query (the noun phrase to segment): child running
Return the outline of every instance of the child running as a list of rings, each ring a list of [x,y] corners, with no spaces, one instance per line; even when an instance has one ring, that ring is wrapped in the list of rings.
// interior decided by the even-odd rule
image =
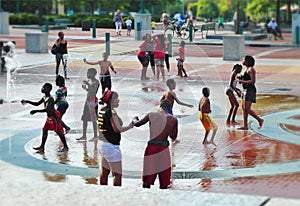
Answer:
[[[213,144],[215,147],[216,145],[214,142],[214,138],[217,131],[218,127],[214,121],[210,118],[209,113],[211,113],[210,102],[209,98],[210,92],[209,88],[205,87],[202,90],[203,96],[200,100],[199,105],[199,112],[200,110],[199,118],[202,124],[205,129],[205,135],[202,144]],[[212,129],[213,133],[210,141],[207,141],[207,137]]]
[[[82,86],[83,89],[87,91],[87,95],[82,116],[81,119],[83,122],[83,133],[82,137],[76,139],[79,141],[86,141],[87,125],[88,121],[92,121],[93,126],[94,136],[90,141],[94,141],[98,139],[97,134],[97,123],[98,103],[98,99],[96,96],[99,86],[99,82],[95,77],[98,71],[94,68],[89,68],[87,72],[87,78],[90,80],[84,80]]]
[[[131,36],[130,35],[132,28],[132,21],[130,17],[128,17],[128,18],[125,22],[125,23],[127,27],[127,36]]]
[[[166,82],[167,85],[169,89],[169,91],[168,91],[162,96],[161,100],[162,100],[166,99],[170,101],[170,105],[171,105],[168,112],[169,114],[173,115],[173,110],[174,100],[180,105],[186,106],[189,107],[191,107],[192,109],[193,105],[185,103],[179,100],[176,95],[174,91],[176,87],[176,83],[174,79],[168,79]]]
[[[67,88],[65,85],[65,80],[62,76],[58,75],[56,79],[56,84],[58,87],[58,89],[56,91],[56,98],[55,103],[57,107],[57,110],[60,112],[61,116],[61,122],[62,126],[65,130],[65,134],[66,134],[70,131],[70,127],[67,126],[62,120],[62,118],[69,106],[69,105],[66,99],[67,95]]]
[[[177,60],[177,61],[178,75],[178,76],[183,77],[182,73],[184,73],[184,77],[188,77],[185,70],[183,66],[183,64],[185,60],[185,42],[183,41],[180,42],[180,48],[179,46],[178,53],[179,57],[175,59]]]
[[[102,55],[103,58],[104,59],[96,62],[90,62],[85,59],[85,58],[83,59],[84,63],[91,65],[97,65],[97,63],[100,67],[100,80],[102,88],[102,95],[107,87],[108,90],[111,90],[112,85],[111,80],[111,76],[109,71],[109,67],[115,74],[117,73],[114,68],[111,62],[109,61],[108,60],[108,55],[105,51]]]
[[[241,73],[242,69],[242,65],[238,64],[235,64],[232,70],[229,86],[228,85],[225,89],[226,96],[227,95],[231,105],[228,116],[226,122],[227,126],[234,125],[232,126],[239,125],[239,123],[235,121],[236,114],[239,106],[239,104],[236,97],[235,98],[234,91],[240,98],[242,93],[241,90],[237,88],[237,75]]]
[[[42,141],[39,147],[33,147],[34,150],[37,150],[37,153],[44,154],[45,145],[47,140],[48,132],[50,130],[55,131],[60,138],[60,139],[63,144],[63,148],[58,151],[63,152],[64,152],[68,151],[68,147],[66,141],[63,131],[61,123],[61,115],[59,111],[54,108],[55,102],[54,104],[54,99],[50,94],[50,93],[52,89],[52,85],[49,83],[45,83],[42,88],[41,91],[44,95],[41,100],[37,102],[33,102],[28,100],[22,100],[21,103],[24,104],[28,103],[32,105],[37,106],[41,105],[43,102],[44,106],[44,109],[38,110],[31,110],[30,113],[32,115],[36,113],[47,113],[47,118],[42,130],[43,132],[42,137]]]

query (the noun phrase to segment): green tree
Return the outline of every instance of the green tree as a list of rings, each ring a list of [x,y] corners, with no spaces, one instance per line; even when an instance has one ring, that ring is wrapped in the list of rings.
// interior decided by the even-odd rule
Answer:
[[[208,19],[211,18],[217,18],[219,14],[219,9],[215,1],[209,0],[198,0],[197,11],[197,16],[200,17]]]

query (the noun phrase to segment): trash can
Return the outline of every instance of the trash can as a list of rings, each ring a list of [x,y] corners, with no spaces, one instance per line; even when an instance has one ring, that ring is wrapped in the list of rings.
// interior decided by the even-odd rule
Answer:
[[[90,31],[91,27],[91,22],[89,21],[82,21],[82,31]]]
[[[238,34],[243,34],[243,24],[241,24],[239,25]]]

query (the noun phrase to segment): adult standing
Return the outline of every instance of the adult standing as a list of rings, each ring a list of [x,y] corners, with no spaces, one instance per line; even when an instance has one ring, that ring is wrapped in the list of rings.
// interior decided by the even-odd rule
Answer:
[[[248,130],[248,116],[249,114],[257,120],[259,124],[258,128],[260,129],[263,125],[264,120],[261,118],[251,109],[252,103],[256,103],[256,89],[255,85],[256,79],[256,71],[254,67],[255,63],[255,59],[251,56],[247,55],[243,58],[242,65],[246,66],[246,68],[243,73],[240,77],[238,81],[243,87],[242,103],[243,115],[243,127],[238,128],[238,129],[243,130]]]
[[[155,67],[154,52],[154,38],[151,38],[153,37],[149,34],[146,34],[146,38],[151,40],[149,42],[148,40],[147,48],[147,52],[149,56],[150,65],[154,76],[153,78],[155,79]]]
[[[154,57],[157,70],[156,73],[156,79],[159,80],[160,72],[162,75],[163,80],[165,80],[164,62],[165,58],[165,52],[166,48],[165,43],[165,39],[163,35],[164,34],[159,34],[161,35],[157,35],[154,40]]]
[[[120,9],[119,11],[118,9],[114,17],[114,21],[115,23],[117,36],[121,36],[122,24],[124,24],[124,23]]]
[[[192,8],[190,8],[187,15],[187,28],[191,23],[193,26],[193,17],[194,19],[193,14]]]
[[[222,26],[223,31],[224,29],[224,18],[221,14],[218,18],[218,28],[219,30]]]
[[[56,76],[58,76],[60,63],[62,62],[64,71],[64,78],[66,79],[70,79],[67,76],[67,61],[65,61],[66,56],[68,53],[67,46],[67,42],[64,38],[64,34],[63,32],[59,32],[58,35],[59,38],[57,39],[55,43],[56,47]]]
[[[175,139],[176,141],[178,130],[178,120],[173,116],[167,113],[170,107],[170,100],[162,100],[159,107],[159,111],[155,112],[151,112],[147,114],[144,118],[133,124],[138,127],[145,124],[149,121],[150,133],[150,140],[145,151],[144,156],[143,174],[142,179],[144,188],[150,188],[151,185],[153,185],[157,175],[159,175],[160,189],[167,189],[170,184],[171,170],[171,164],[168,137],[170,137],[174,143]]]
[[[169,42],[167,38],[165,38],[165,47],[166,45],[165,50],[165,62],[168,74],[169,77],[170,75],[170,69],[169,56],[170,58],[169,51]]]
[[[276,18],[272,18],[272,19],[268,24],[269,29],[270,27],[270,31],[273,35],[275,40],[277,40],[277,37],[281,38],[282,39],[283,39],[282,35],[281,30],[278,25],[275,19]]]
[[[150,43],[151,39],[149,37],[145,36],[143,36],[143,40],[145,40],[140,44],[139,49],[137,56],[142,66],[141,76],[141,80],[145,80],[150,79],[146,76],[147,70],[147,68],[149,64],[149,58],[150,58],[147,52],[148,44]]]
[[[99,112],[98,118],[99,132],[99,137],[100,143],[98,144],[99,152],[102,157],[101,161],[100,184],[103,185],[108,185],[108,177],[111,170],[113,177],[113,186],[121,186],[122,180],[122,156],[120,148],[121,133],[133,128],[133,123],[131,122],[128,126],[124,126],[122,121],[115,110],[119,105],[120,101],[118,97],[118,93],[107,89],[104,93],[101,99],[102,103],[106,104]]]
[[[164,9],[162,12],[161,20],[163,24],[164,29],[166,29],[168,27],[169,23],[168,22],[168,18],[169,18],[167,13]]]

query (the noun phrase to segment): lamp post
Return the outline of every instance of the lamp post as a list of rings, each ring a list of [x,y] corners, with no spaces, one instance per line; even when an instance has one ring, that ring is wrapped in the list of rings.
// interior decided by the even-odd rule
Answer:
[[[144,14],[145,12],[146,14],[145,7],[145,2],[146,1],[142,0],[140,2],[140,8],[141,8],[139,12],[140,13]]]

